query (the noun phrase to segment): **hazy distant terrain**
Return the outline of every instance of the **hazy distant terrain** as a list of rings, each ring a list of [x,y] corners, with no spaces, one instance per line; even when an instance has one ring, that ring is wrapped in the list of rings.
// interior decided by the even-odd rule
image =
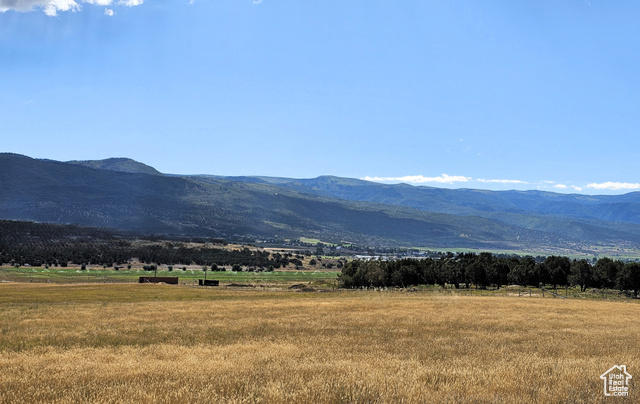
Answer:
[[[62,162],[34,159],[21,155],[5,153],[0,155],[0,218],[93,226],[160,234],[217,237],[248,235],[258,238],[314,236],[327,241],[347,241],[387,245],[493,248],[514,248],[544,246],[575,248],[581,245],[607,244],[614,245],[640,245],[640,193],[616,196],[569,195],[535,191],[490,191],[466,189],[454,190],[404,185],[388,185],[353,179],[326,176],[310,179],[254,177],[182,176],[161,174],[152,167],[127,159]]]

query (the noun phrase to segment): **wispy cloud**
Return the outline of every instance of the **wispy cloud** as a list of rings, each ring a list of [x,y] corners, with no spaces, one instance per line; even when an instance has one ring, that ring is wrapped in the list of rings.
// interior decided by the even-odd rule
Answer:
[[[458,175],[454,176],[446,174],[435,177],[428,177],[421,175],[394,177],[370,177],[368,176],[360,179],[369,181],[380,182],[400,182],[414,184],[432,183],[451,184],[461,182],[477,181],[483,183],[506,184],[528,184],[527,181],[512,179],[473,179],[472,177],[460,176]]]
[[[116,4],[122,5],[129,6],[129,7],[141,5],[144,3],[144,0],[121,0]]]
[[[108,6],[112,4],[113,2],[113,0],[82,0],[82,2],[90,4],[93,4],[101,6]]]
[[[473,186],[473,183],[486,185],[475,185],[481,187],[488,187],[491,189],[503,189],[507,186],[513,185],[515,189],[525,189],[525,187],[533,189],[547,190],[557,192],[576,192],[580,193],[584,192],[609,191],[629,191],[640,190],[640,183],[613,182],[593,183],[586,185],[576,185],[565,182],[559,182],[547,180],[536,182],[514,179],[497,179],[475,178],[465,176],[442,174],[440,176],[430,177],[419,175],[392,177],[374,177],[368,176],[360,179],[368,181],[388,183],[405,183],[414,185],[430,183],[452,185],[458,183],[466,183],[465,187]]]
[[[43,11],[47,16],[57,16],[59,12],[74,11],[80,11],[83,3],[98,6],[122,6],[131,7],[143,4],[144,0],[120,0],[116,1],[112,0],[0,0],[0,12],[14,11],[21,12]],[[106,9],[104,15],[113,16],[113,9]]]
[[[528,182],[520,180],[504,179],[478,179],[477,181],[485,183],[492,183],[511,184],[528,184]]]
[[[0,0],[0,12],[4,12],[12,10],[14,11],[25,12],[41,9],[46,14],[50,16],[56,16],[58,11],[75,11],[79,9],[79,5],[73,0]]]
[[[111,9],[105,8],[105,10],[104,14],[108,16],[113,16],[114,14],[114,13],[113,9]]]
[[[467,182],[473,179],[469,177],[459,176],[452,176],[445,174],[440,175],[442,176],[434,177],[427,177],[420,175],[411,176],[395,177],[368,177],[360,178],[367,181],[382,182],[399,182],[415,184],[430,183],[435,183],[452,184],[456,182]]]
[[[605,182],[603,183],[592,183],[587,185],[587,187],[599,190],[612,190],[616,191],[621,190],[635,190],[640,189],[640,183],[634,183],[612,182]]]

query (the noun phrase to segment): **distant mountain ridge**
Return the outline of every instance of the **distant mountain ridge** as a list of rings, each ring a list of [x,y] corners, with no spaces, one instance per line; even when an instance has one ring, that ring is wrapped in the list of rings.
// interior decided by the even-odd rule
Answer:
[[[0,219],[23,220],[110,228],[140,232],[185,236],[230,237],[248,235],[261,238],[280,237],[313,237],[328,241],[350,241],[368,244],[484,248],[572,248],[603,243],[609,245],[640,244],[640,193],[615,196],[567,195],[536,191],[492,191],[465,189],[453,190],[402,184],[390,185],[354,179],[326,176],[310,179],[299,179],[264,177],[223,177],[211,175],[184,176],[163,174],[148,166],[129,159],[112,159],[83,162],[61,162],[34,159],[16,154],[0,152]]]
[[[402,184],[382,184],[361,180],[328,176],[323,176],[313,179],[289,179],[277,178],[272,180],[268,177],[242,177],[242,182],[271,183],[294,190],[354,201],[372,202],[404,206],[426,211],[459,215],[477,215],[485,217],[494,217],[496,213],[548,215],[569,218],[623,222],[640,224],[640,192],[635,192],[616,196],[604,195],[598,196],[574,194],[563,194],[541,191],[495,191],[471,189],[448,189]],[[238,177],[221,177],[232,180]]]
[[[77,161],[79,160],[68,161],[67,163],[98,169],[122,172],[135,173],[141,173],[155,175],[163,175],[158,171],[152,167],[128,158],[109,158],[102,160],[91,160]]]

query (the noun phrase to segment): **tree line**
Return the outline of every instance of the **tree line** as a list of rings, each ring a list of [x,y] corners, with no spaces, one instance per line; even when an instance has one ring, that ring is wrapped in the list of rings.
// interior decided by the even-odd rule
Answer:
[[[230,266],[238,270],[244,267],[257,270],[276,269],[291,265],[302,269],[302,255],[287,253],[272,253],[248,248],[232,249],[219,247],[227,244],[225,240],[212,238],[200,239],[189,238],[184,240],[161,240],[160,236],[138,234],[104,229],[55,224],[5,220],[0,220],[0,265],[44,267],[64,267],[73,264],[85,267],[89,265],[111,267],[126,266],[135,259],[145,264],[148,269],[153,265],[196,265],[212,268]]]
[[[301,260],[290,253],[276,253],[271,255],[268,251],[251,250],[246,248],[232,250],[223,248],[177,245],[169,242],[147,245],[136,245],[127,241],[120,240],[113,242],[91,242],[83,241],[75,242],[12,244],[0,243],[0,264],[9,264],[13,266],[32,266],[65,267],[70,264],[83,265],[101,265],[110,267],[130,263],[134,258],[145,264],[168,265],[194,265],[210,266],[214,264],[225,266],[231,266],[235,264],[246,267],[265,268],[272,267],[276,269],[292,264],[301,265]]]
[[[537,287],[541,285],[554,287],[579,286],[583,292],[588,288],[600,288],[617,289],[631,293],[636,297],[640,291],[640,262],[625,262],[608,258],[600,258],[593,265],[585,259],[571,259],[561,256],[550,256],[543,260],[536,261],[533,257],[496,257],[490,253],[461,253],[437,259],[404,259],[392,261],[372,260],[353,260],[343,267],[339,279],[340,286],[346,288],[373,287],[405,287],[417,285],[452,285],[456,288],[467,287],[486,288],[492,286],[497,288],[511,284]]]

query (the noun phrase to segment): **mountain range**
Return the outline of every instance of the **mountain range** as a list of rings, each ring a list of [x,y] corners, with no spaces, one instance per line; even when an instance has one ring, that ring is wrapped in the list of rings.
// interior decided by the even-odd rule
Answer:
[[[153,167],[125,158],[64,162],[36,159],[12,153],[0,153],[0,219],[44,222],[108,228],[154,234],[224,238],[244,237],[267,238],[279,237],[286,238],[310,237],[329,242],[350,242],[373,245],[518,249],[558,249],[577,250],[600,245],[629,247],[640,244],[640,192],[609,196],[594,196],[533,191],[495,191],[468,189],[447,189],[401,184],[389,185],[355,179],[327,176],[310,179],[263,177],[228,177],[209,175],[173,175],[160,173]]]

